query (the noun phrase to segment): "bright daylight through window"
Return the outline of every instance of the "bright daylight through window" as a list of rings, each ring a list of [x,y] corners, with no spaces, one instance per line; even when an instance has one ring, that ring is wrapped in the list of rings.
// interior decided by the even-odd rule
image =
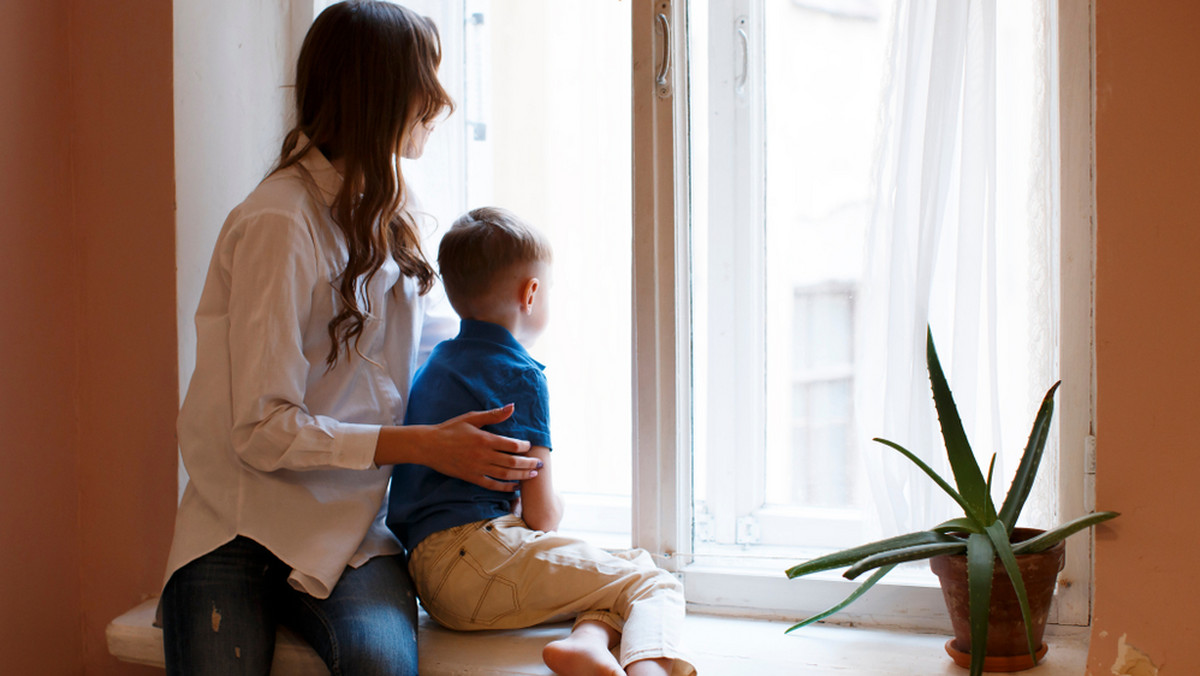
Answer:
[[[432,137],[422,160],[406,166],[424,210],[437,220],[437,238],[461,211],[485,204],[510,208],[547,234],[554,249],[555,279],[553,318],[531,353],[545,365],[550,386],[556,486],[568,502],[562,528],[610,548],[630,547],[631,443],[631,265],[630,14],[628,2],[489,2],[485,0],[407,0],[403,3],[433,19],[440,29],[444,54],[439,76],[456,101],[457,110]]]
[[[953,506],[872,437],[897,438],[936,468],[944,461],[920,351],[912,350],[929,322],[950,359],[951,379],[978,454],[997,452],[997,491],[1006,488],[1041,395],[1057,377],[1057,232],[1055,224],[1055,133],[1051,4],[1040,0],[977,5],[948,20],[938,5],[892,0],[828,1],[698,0],[688,3],[688,139],[689,143],[695,564],[771,574],[812,555],[939,523]],[[1044,525],[1057,516],[1056,472],[1045,472],[1028,516]],[[894,581],[928,585],[928,569],[914,564]],[[722,604],[740,592],[725,587]],[[1047,465],[1057,469],[1057,447]]]
[[[977,446],[1001,451],[996,476],[1009,477],[1037,400],[1058,375],[1057,250],[1052,6],[1049,0],[1012,0],[977,25],[994,51],[968,52],[948,94],[920,76],[917,55],[936,49],[935,37],[921,32],[920,4],[897,0],[694,0],[671,12],[673,40],[686,40],[674,105],[684,112],[675,143],[686,143],[688,190],[685,255],[677,263],[689,282],[682,341],[691,352],[679,382],[690,383],[679,418],[690,444],[637,449],[639,454],[687,454],[692,472],[675,490],[689,495],[683,513],[664,516],[693,526],[674,566],[681,570],[757,570],[786,584],[781,571],[801,559],[887,533],[930,525],[947,508],[869,442],[874,435],[931,447],[927,382],[919,362],[903,399],[892,392],[898,367],[915,370],[894,337],[914,332],[896,316],[929,317],[956,382],[991,394],[960,403]],[[631,148],[635,119],[630,100],[633,42],[631,2],[557,1],[405,0],[440,26],[444,52],[441,75],[458,108],[432,138],[422,162],[405,166],[423,208],[443,231],[463,209],[491,203],[515,210],[548,234],[555,250],[555,318],[532,354],[546,364],[551,390],[556,482],[568,503],[564,529],[611,547],[633,546],[633,490],[633,296],[633,244],[632,165],[644,148]],[[944,144],[911,117],[922,96],[994,106],[990,131],[950,123]],[[932,176],[945,198],[930,217],[908,201],[913,175],[928,180],[930,148],[954,157]],[[1056,459],[1051,459],[1030,514],[1047,523],[1057,517]],[[977,195],[972,171],[983,166],[987,193]],[[926,285],[928,300],[909,288],[912,278]],[[920,422],[896,427],[897,415]],[[911,227],[914,251],[902,249]],[[995,85],[980,96],[978,81]]]

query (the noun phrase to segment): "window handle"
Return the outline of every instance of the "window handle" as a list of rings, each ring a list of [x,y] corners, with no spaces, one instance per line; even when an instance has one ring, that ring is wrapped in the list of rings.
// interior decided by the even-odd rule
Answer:
[[[671,92],[668,79],[671,66],[671,37],[670,24],[666,14],[661,12],[656,16],[658,32],[662,34],[662,53],[656,78],[657,94],[664,98],[670,96]]]
[[[739,17],[738,22],[738,27],[736,32],[739,42],[741,57],[741,69],[735,81],[735,93],[740,98],[744,97],[746,84],[748,78],[749,64],[748,36],[745,29],[747,21],[746,17]]]

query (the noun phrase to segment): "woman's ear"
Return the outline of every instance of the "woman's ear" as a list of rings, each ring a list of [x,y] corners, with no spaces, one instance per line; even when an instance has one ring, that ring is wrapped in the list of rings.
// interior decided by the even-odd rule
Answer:
[[[525,281],[522,287],[521,306],[521,311],[525,314],[531,314],[540,284],[538,277],[531,277]]]

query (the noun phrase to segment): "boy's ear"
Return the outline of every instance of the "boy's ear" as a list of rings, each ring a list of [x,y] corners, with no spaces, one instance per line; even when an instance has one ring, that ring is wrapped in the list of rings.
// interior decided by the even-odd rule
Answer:
[[[526,280],[522,287],[521,302],[521,310],[526,314],[531,313],[540,286],[540,282],[537,277],[533,277]]]

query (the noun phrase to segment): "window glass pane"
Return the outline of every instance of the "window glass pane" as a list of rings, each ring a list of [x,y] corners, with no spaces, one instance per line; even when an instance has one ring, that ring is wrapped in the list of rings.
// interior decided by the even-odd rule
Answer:
[[[867,299],[885,298],[886,293],[865,294],[866,254],[873,223],[886,235],[893,224],[876,213],[883,165],[877,158],[900,127],[887,128],[883,95],[886,77],[904,64],[887,65],[893,31],[912,27],[893,23],[894,0],[694,0],[689,3],[689,149],[692,322],[695,551],[699,556],[795,559],[818,551],[858,544],[896,524],[886,520],[888,508],[909,520],[955,507],[940,494],[883,476],[870,437],[878,435],[885,414],[856,408],[880,383],[860,382],[863,366],[883,360],[887,338],[862,334]],[[980,448],[1000,446],[997,476],[1010,477],[1041,394],[1051,382],[1052,284],[1056,271],[1051,253],[1052,227],[1045,215],[1050,183],[1040,158],[1046,155],[1045,50],[1034,14],[1045,13],[1040,2],[1004,3],[993,18],[999,47],[995,155],[997,235],[989,262],[997,268],[995,324],[978,323],[997,349],[982,359],[952,364],[952,334],[939,339],[944,365],[958,366],[951,380],[974,385],[973,369],[992,368],[1001,386],[994,411],[963,411],[964,420]],[[956,265],[953,245],[937,256],[930,304],[937,319],[947,297],[966,296],[946,270]],[[941,237],[972,242],[983,229],[947,221]],[[1055,506],[1052,485],[1048,496],[1036,495],[1028,512],[1036,523]],[[934,413],[923,398],[889,413],[910,419]],[[955,191],[951,211],[974,215],[971,197]],[[924,452],[945,458],[936,440],[921,444]],[[1041,479],[1053,483],[1054,448]],[[912,304],[881,310],[915,316]],[[973,111],[968,116],[974,127],[990,113]],[[927,527],[939,519],[902,528]]]
[[[767,407],[768,444],[765,475],[788,477],[790,491],[768,492],[765,501],[798,507],[841,508],[862,515],[862,478],[853,437],[854,295],[860,276],[870,208],[870,183],[887,26],[880,2],[838,3],[764,3],[764,121],[767,137],[765,208],[767,297],[783,300],[767,307],[767,391],[786,400]],[[789,471],[784,471],[788,451],[794,452]],[[788,395],[800,400],[787,407]]]
[[[418,193],[443,230],[464,209],[487,204],[510,208],[547,234],[555,251],[553,305],[550,326],[530,352],[545,365],[550,386],[555,485],[567,503],[562,530],[574,532],[605,546],[626,547],[630,544],[631,447],[631,174],[629,81],[631,51],[629,3],[549,0],[512,2],[426,0],[403,3],[432,17],[442,33],[444,56],[440,76],[456,100],[457,110],[431,140],[424,158],[409,164]]]
[[[870,195],[872,159],[887,26],[884,0],[856,2],[729,2],[713,0],[689,4],[694,351],[696,511],[713,523],[706,538],[697,537],[697,553],[794,556],[778,546],[829,547],[852,544],[861,529],[843,524],[863,521],[864,480],[853,442],[854,298],[861,271]],[[812,527],[813,519],[828,521],[837,527]],[[733,416],[711,416],[713,410],[736,411]]]

